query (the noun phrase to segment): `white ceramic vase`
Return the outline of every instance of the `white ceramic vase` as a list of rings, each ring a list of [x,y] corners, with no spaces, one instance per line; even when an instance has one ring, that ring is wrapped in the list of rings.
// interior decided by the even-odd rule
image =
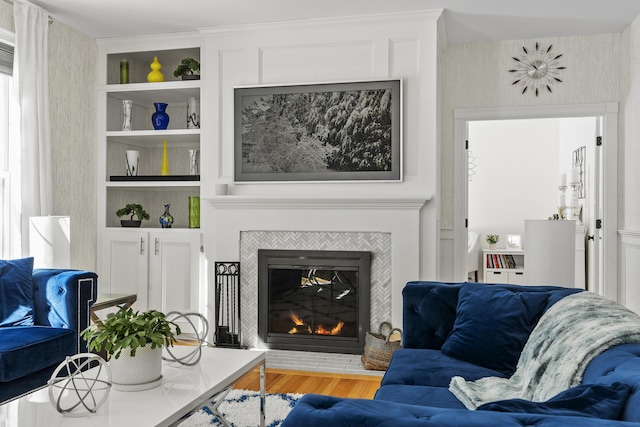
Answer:
[[[190,148],[189,153],[190,175],[198,175],[199,173],[199,150],[197,149],[191,149]]]
[[[132,105],[132,100],[124,100],[122,101],[123,105],[123,121],[122,130],[125,131],[131,131],[131,127]]]
[[[112,376],[112,387],[117,390],[126,391],[138,391],[150,389],[160,385],[162,376],[162,348],[151,349],[151,345],[149,343],[144,347],[137,348],[135,357],[130,357],[130,349],[124,349],[117,360],[112,357],[109,362]]]
[[[198,103],[195,97],[189,97],[187,104],[187,129],[200,129],[200,113]]]
[[[126,176],[138,176],[139,160],[139,151],[135,150],[126,150]]]

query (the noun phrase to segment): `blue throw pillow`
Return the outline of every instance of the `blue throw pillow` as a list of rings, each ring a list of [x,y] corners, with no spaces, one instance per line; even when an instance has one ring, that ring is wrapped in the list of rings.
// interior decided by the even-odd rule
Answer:
[[[33,257],[13,260],[0,260],[0,327],[11,326],[29,326],[34,324],[33,317],[33,284],[32,280],[33,266]]]
[[[488,403],[478,407],[477,410],[487,410],[494,411],[573,416],[579,416],[615,420],[619,419],[621,412],[632,389],[629,385],[617,382],[610,385],[600,384],[581,385],[562,392],[545,402],[533,402],[520,399],[512,399]]]
[[[525,287],[522,291],[507,289],[498,285],[467,283],[460,288],[455,320],[453,329],[441,349],[445,355],[501,372],[507,375],[513,374],[521,352],[529,336],[545,309],[549,295],[547,292],[528,292]]]

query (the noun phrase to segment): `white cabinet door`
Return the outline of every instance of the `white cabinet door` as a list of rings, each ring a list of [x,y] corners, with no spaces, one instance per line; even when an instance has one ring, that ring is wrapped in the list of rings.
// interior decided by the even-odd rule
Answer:
[[[150,232],[149,274],[149,308],[159,310],[165,313],[172,311],[198,310],[199,279],[200,235],[195,233],[181,232],[174,230],[170,233],[162,232]]]
[[[104,231],[100,278],[98,288],[98,293],[137,294],[137,300],[133,308],[142,311],[147,309],[147,301],[148,233],[129,230],[125,231]]]

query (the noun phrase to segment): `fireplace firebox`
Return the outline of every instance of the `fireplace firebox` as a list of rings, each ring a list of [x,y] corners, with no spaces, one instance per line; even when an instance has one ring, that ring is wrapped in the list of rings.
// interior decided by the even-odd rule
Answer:
[[[347,251],[258,250],[258,334],[267,348],[359,354],[363,351],[365,335],[370,323],[370,282],[371,260],[370,252]]]

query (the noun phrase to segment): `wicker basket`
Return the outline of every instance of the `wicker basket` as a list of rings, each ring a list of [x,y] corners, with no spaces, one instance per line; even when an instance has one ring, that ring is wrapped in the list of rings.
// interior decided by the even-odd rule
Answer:
[[[365,369],[372,370],[387,370],[392,356],[395,351],[401,347],[401,341],[402,331],[398,328],[393,328],[389,322],[381,322],[378,333],[366,332],[364,351],[362,355],[361,360]],[[394,341],[389,339],[395,332],[399,333],[400,339]]]

